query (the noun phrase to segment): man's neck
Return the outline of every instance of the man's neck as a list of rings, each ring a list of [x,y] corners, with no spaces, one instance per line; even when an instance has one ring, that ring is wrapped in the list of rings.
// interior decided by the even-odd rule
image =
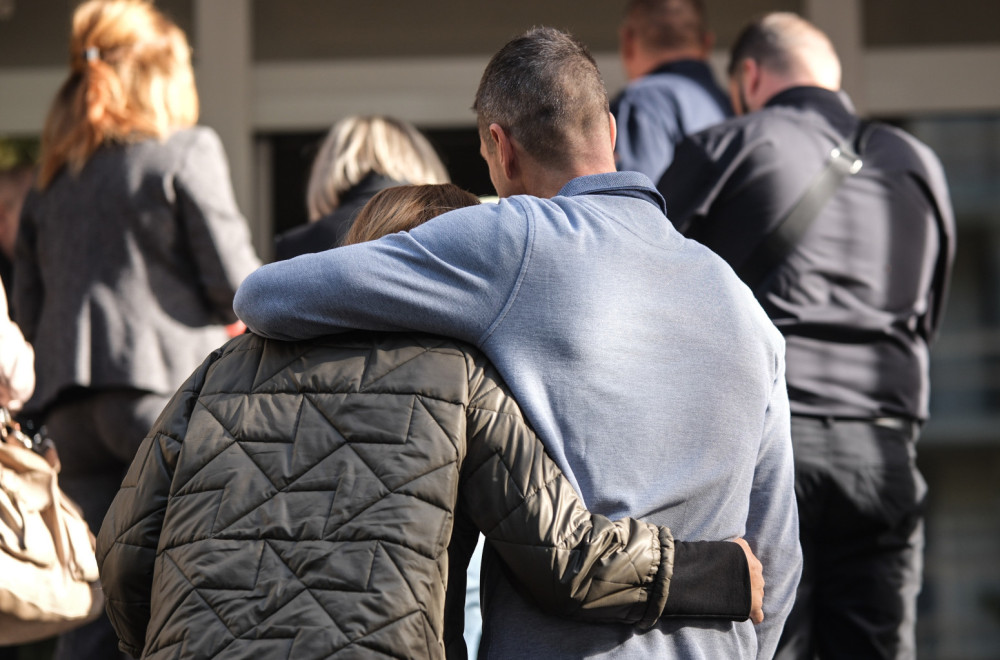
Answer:
[[[688,48],[644,54],[632,69],[629,80],[633,80],[649,74],[666,65],[681,61],[688,60],[705,61],[706,55],[702,48]]]
[[[816,79],[803,77],[794,79],[790,78],[776,80],[775,82],[769,82],[761,89],[760,100],[756,105],[751,103],[751,109],[755,110],[759,110],[766,106],[770,103],[772,99],[790,89],[804,87],[809,87],[834,92],[838,91],[817,83]]]
[[[566,184],[577,177],[615,172],[616,168],[612,159],[610,163],[606,159],[602,158],[587,162],[577,163],[567,168],[556,171],[549,168],[541,167],[531,168],[525,179],[524,193],[541,198],[551,198],[557,196]]]

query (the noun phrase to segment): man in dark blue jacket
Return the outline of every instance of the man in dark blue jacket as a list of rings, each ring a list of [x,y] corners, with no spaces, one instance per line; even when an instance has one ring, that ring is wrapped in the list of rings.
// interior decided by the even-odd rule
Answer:
[[[719,87],[707,62],[714,36],[705,28],[704,7],[701,0],[631,0],[626,10],[625,19],[620,30],[620,53],[629,84],[612,103],[612,112],[617,120],[618,136],[615,154],[618,169],[643,172],[655,183],[672,162],[675,145],[687,135],[724,120],[732,114],[728,97]]]

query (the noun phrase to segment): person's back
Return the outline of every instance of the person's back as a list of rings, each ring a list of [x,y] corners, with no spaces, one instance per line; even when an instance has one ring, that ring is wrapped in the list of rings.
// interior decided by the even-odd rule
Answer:
[[[614,621],[648,630],[661,615],[699,614],[745,619],[747,604],[704,596],[703,571],[733,565],[731,561],[677,561],[681,547],[705,556],[706,545],[675,542],[669,529],[634,519],[614,521],[590,513],[534,435],[497,372],[479,351],[451,339],[410,333],[352,333],[290,344],[244,334],[212,353],[173,397],[140,449],[101,528],[96,550],[107,607],[124,649],[136,658],[163,658],[326,657],[337,654],[421,658],[466,658],[461,626],[465,567],[480,528],[518,581],[546,610],[592,622]],[[742,557],[745,549],[724,541],[709,550],[717,558]],[[718,580],[742,592],[746,563]]]
[[[746,523],[754,489],[790,489],[790,454],[788,447],[781,339],[750,294],[719,259],[704,247],[680,237],[663,218],[662,210],[649,200],[597,194],[548,200],[515,197],[501,203],[529,207],[533,216],[531,260],[521,272],[518,292],[482,346],[510,380],[513,391],[590,508],[611,517],[628,514],[671,526],[681,539],[720,540],[747,534],[764,563],[795,569],[794,556],[773,555]],[[483,643],[486,658],[577,657],[651,657],[728,658],[755,657],[756,641],[752,624],[724,622],[694,626],[688,620],[666,623],[640,636],[621,629],[599,629],[543,614],[518,596],[496,565],[488,560]],[[757,522],[794,534],[794,514],[783,518]]]
[[[916,465],[916,441],[929,409],[929,348],[939,328],[954,247],[954,221],[943,171],[933,151],[901,130],[878,122],[860,121],[840,87],[840,62],[827,36],[795,14],[772,13],[748,24],[734,44],[730,65],[731,87],[744,115],[686,139],[660,184],[680,230],[715,250],[746,280],[786,340],[787,373],[805,572],[776,656],[782,659],[824,657],[912,658],[915,651],[916,597],[921,584],[922,512],[926,487]],[[842,178],[830,178],[838,163],[844,164]]]
[[[252,249],[245,221],[227,202],[231,194],[224,170],[190,165],[221,162],[222,146],[213,130],[198,127],[177,131],[163,141],[148,140],[126,145],[107,146],[96,152],[76,177],[63,172],[41,193],[33,190],[25,204],[22,249],[32,251],[19,265],[23,281],[16,283],[18,317],[44,357],[39,362],[35,409],[49,405],[64,388],[76,386],[107,387],[132,386],[154,392],[170,393],[210,351],[227,340],[225,325],[234,321],[229,308],[236,285],[260,263]],[[191,198],[214,202],[209,212],[201,211]],[[171,181],[171,189],[164,190],[163,181]]]
[[[339,204],[333,211],[316,219],[283,232],[275,238],[274,259],[279,260],[289,259],[299,255],[328,249],[339,245],[360,210],[376,193],[389,187],[403,185],[399,181],[373,174],[363,179],[343,195]]]
[[[491,300],[488,293],[474,289],[455,306],[455,324],[439,325],[414,308],[412,296],[446,299],[422,286],[425,274],[387,270],[388,263],[359,258],[373,256],[348,247],[335,251],[345,258],[338,265],[311,263],[319,254],[281,263],[325,271],[335,280],[349,273],[365,284],[355,308],[344,311],[356,323],[398,328],[404,321],[475,342],[497,366],[548,448],[593,511],[611,516],[634,515],[682,529],[677,538],[719,541],[745,535],[763,563],[773,610],[767,610],[763,631],[782,622],[782,606],[797,579],[798,551],[781,338],[747,290],[719,257],[673,230],[653,196],[634,198],[622,178],[642,180],[638,174],[614,174],[608,191],[600,188],[606,174],[575,180],[569,186],[591,186],[594,194],[552,198],[515,197],[487,207],[454,211],[413,230],[372,243],[395,253],[418,249],[476,261],[472,253],[456,254],[442,243],[457,232],[469,235],[470,244],[490,244],[495,289],[507,293]],[[544,616],[537,608],[516,598],[508,586],[488,583],[482,653],[487,657],[601,657],[601,651],[620,657],[754,657],[758,645],[751,623],[677,621],[639,636],[624,628],[600,629]],[[286,303],[307,313],[292,294],[280,300],[269,294],[254,298],[272,310]],[[307,321],[281,322],[286,332],[309,331]],[[453,265],[455,274],[484,273],[461,261]],[[238,296],[237,306],[253,326],[258,318]]]
[[[481,657],[740,658],[770,655],[790,604],[800,567],[781,337],[731,270],[709,250],[680,236],[665,218],[662,199],[642,173],[615,171],[606,93],[592,59],[578,42],[554,30],[538,29],[508,43],[487,66],[476,100],[482,148],[501,202],[447,213],[406,234],[264,267],[242,285],[233,306],[253,330],[277,338],[308,337],[350,327],[421,330],[462,338],[483,350],[504,377],[547,448],[593,510],[608,515],[627,513],[680,527],[694,540],[722,540],[744,535],[762,561],[768,596],[762,626],[684,619],[638,635],[622,627],[598,629],[549,618],[514,594],[489,564]],[[307,271],[324,275],[301,285]],[[558,113],[546,104],[562,96]]]
[[[576,577],[588,573],[563,558],[571,554],[590,567],[601,556],[602,540],[621,539],[615,530],[593,528],[578,518],[573,530],[594,543],[578,554],[555,548],[563,534],[545,535],[529,522],[540,513],[579,516],[566,505],[574,496],[551,462],[535,454],[541,449],[491,365],[477,352],[450,339],[403,334],[359,333],[297,343],[276,342],[245,334],[212,353],[174,397],[142,447],[100,532],[98,555],[110,613],[123,644],[133,656],[147,658],[221,658],[270,657],[319,658],[338,653],[445,658],[445,590],[449,574],[449,552],[461,477],[476,494],[475,521],[490,520],[496,540],[511,543],[520,570],[561,574],[536,583],[553,600],[571,584],[583,595],[590,587]],[[593,587],[616,603],[615,616],[642,615],[640,589]],[[634,562],[627,558],[636,548],[625,546],[618,564],[633,573],[649,559],[658,566],[660,554]],[[492,477],[532,486],[519,496],[489,484]],[[544,549],[554,561],[530,563],[526,554]],[[461,471],[465,460],[481,475],[475,479]],[[642,577],[644,597],[658,580]],[[647,542],[657,528],[641,524]],[[517,542],[531,536],[536,545]]]
[[[663,186],[687,235],[712,248],[739,272],[754,253],[759,237],[773,231],[781,218],[773,210],[790,208],[814,180],[831,150],[855,131],[864,131],[861,171],[843,181],[789,257],[779,263],[755,289],[764,309],[786,337],[789,387],[793,414],[866,418],[885,416],[918,419],[926,417],[929,393],[926,371],[930,338],[934,335],[941,300],[931,296],[936,260],[946,250],[944,228],[937,219],[938,209],[926,192],[946,190],[937,161],[928,148],[898,129],[878,123],[864,127],[835,92],[802,87],[777,94],[767,109],[705,131],[685,146],[684,165],[696,150],[715,151],[737,133],[744,144],[740,176],[726,182],[727,189],[741,188],[739,196],[712,204],[709,214],[694,213],[717,176],[696,168],[673,170]],[[860,365],[878,365],[879,378]],[[706,174],[714,180],[694,180]]]

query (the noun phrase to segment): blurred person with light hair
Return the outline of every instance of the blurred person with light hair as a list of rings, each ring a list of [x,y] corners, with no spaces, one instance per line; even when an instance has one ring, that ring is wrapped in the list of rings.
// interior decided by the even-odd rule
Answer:
[[[448,174],[431,144],[415,127],[405,121],[383,116],[351,116],[338,121],[330,130],[314,160],[307,188],[308,224],[294,228],[278,236],[275,245],[275,259],[280,260],[324,250],[341,244],[357,213],[374,194],[385,188],[405,184],[436,184],[449,182]]]
[[[237,285],[260,263],[252,248],[248,227],[235,202],[224,152],[218,136],[209,128],[197,127],[198,105],[188,42],[181,29],[144,0],[93,0],[80,4],[73,13],[70,43],[70,71],[53,102],[43,129],[38,183],[25,200],[15,252],[14,317],[35,349],[36,387],[24,413],[46,424],[62,459],[61,487],[80,507],[95,533],[140,443],[169,397],[206,355],[228,339],[226,326],[236,321],[231,305]],[[56,654],[59,659],[87,660],[120,657],[115,636],[106,617],[61,637]]]

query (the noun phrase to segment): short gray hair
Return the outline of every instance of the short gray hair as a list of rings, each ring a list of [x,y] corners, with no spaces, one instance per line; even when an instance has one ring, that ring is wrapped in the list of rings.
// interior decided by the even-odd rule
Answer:
[[[841,65],[835,50],[827,35],[809,21],[791,12],[773,12],[759,17],[751,22],[741,31],[731,49],[728,73],[731,77],[736,74],[742,61],[749,59],[779,75],[790,76],[800,72],[807,72],[818,81],[823,80],[828,87],[839,88]]]
[[[486,67],[476,94],[473,110],[477,111],[480,135],[490,148],[488,126],[497,123],[536,160],[546,166],[563,167],[571,157],[571,147],[581,137],[590,138],[609,121],[607,92],[596,63],[586,47],[569,35],[553,28],[542,27],[533,29],[509,42],[496,53]]]

